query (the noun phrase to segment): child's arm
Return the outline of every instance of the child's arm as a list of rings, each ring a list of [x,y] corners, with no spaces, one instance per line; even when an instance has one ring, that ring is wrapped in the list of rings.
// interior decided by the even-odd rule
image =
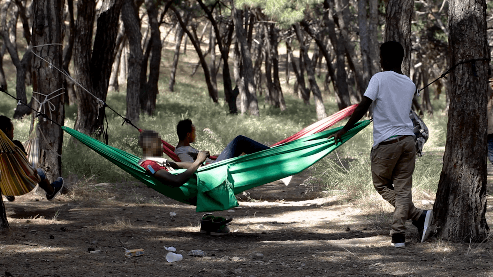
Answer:
[[[354,111],[352,115],[344,127],[339,131],[333,135],[328,138],[334,137],[336,143],[341,139],[342,135],[343,135],[354,126],[354,124],[358,122],[366,113],[371,105],[373,101],[369,98],[365,96],[364,95],[362,100],[359,104]]]
[[[182,164],[187,164],[189,166],[185,172],[175,175],[172,174],[162,169],[154,173],[154,177],[155,177],[161,182],[166,185],[173,187],[178,187],[186,183],[195,172],[202,164],[209,155],[209,152],[205,151],[200,151],[195,162],[191,163],[179,163]]]

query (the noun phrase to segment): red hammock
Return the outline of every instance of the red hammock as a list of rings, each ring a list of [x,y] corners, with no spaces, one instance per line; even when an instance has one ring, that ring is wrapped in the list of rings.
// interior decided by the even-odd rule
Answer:
[[[323,131],[327,129],[341,120],[352,114],[358,105],[359,104],[354,104],[328,117],[314,123],[305,128],[293,135],[270,146],[272,147],[288,142],[316,133]],[[167,154],[170,158],[177,162],[181,162],[180,161],[179,157],[174,153],[175,147],[162,139],[163,148],[163,152]],[[141,133],[142,131],[140,128],[139,130]],[[212,155],[211,158],[215,158]]]

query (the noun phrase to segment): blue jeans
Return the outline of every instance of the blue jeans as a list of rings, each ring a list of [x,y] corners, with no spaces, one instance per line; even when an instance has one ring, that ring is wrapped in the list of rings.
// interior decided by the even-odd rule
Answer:
[[[36,168],[37,172],[41,179],[41,181],[44,181],[46,179],[46,175],[44,171],[40,168]]]
[[[242,153],[249,154],[268,149],[271,147],[266,146],[247,137],[240,135],[230,142],[214,162],[225,160],[231,158],[240,156]]]
[[[488,157],[489,161],[493,164],[493,135],[489,133],[487,141],[488,149]]]

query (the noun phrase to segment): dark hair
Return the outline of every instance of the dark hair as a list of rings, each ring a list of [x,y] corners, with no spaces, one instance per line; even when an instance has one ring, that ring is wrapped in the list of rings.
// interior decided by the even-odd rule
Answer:
[[[181,120],[177,125],[177,134],[179,138],[180,141],[184,140],[186,138],[187,134],[192,132],[192,121],[189,119],[184,119],[186,120]]]
[[[144,148],[144,141],[148,139],[157,138],[159,138],[159,134],[157,132],[150,130],[144,130],[140,135],[138,141],[138,145],[142,148]]]
[[[387,41],[380,46],[380,55],[382,60],[385,64],[387,66],[392,67],[390,68],[396,67],[400,67],[404,58],[404,49],[400,43],[395,41]]]
[[[0,130],[2,130],[5,134],[12,129],[13,125],[11,119],[3,115],[0,115]]]

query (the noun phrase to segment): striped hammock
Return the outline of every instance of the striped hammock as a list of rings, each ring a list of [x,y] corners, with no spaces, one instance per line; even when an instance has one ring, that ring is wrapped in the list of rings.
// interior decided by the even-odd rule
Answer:
[[[150,187],[172,199],[197,206],[196,211],[199,212],[224,210],[232,208],[238,205],[235,195],[249,189],[299,173],[324,157],[348,140],[369,124],[369,119],[358,123],[343,136],[340,143],[335,144],[334,139],[326,139],[331,135],[339,131],[342,127],[335,128],[320,132],[255,153],[241,156],[200,167],[189,181],[180,187],[171,187],[164,184],[147,173],[138,163],[140,158],[124,151],[107,145],[91,137],[65,126],[62,129],[102,156]],[[185,170],[178,170],[171,173],[178,174]]]
[[[16,196],[25,194],[33,190],[36,186],[40,179],[36,171],[30,164],[24,152],[18,147],[0,130],[0,187],[2,194],[9,196]]]

